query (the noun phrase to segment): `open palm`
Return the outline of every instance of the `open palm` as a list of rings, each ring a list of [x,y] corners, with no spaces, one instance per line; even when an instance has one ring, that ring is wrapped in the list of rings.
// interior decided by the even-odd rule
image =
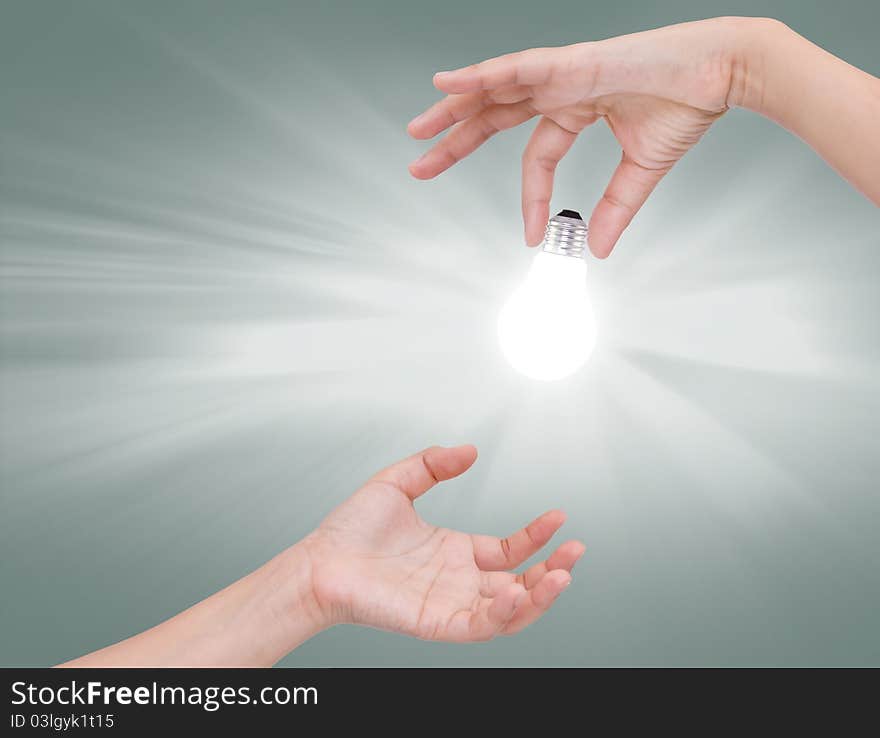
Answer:
[[[316,599],[332,621],[357,623],[434,640],[459,641],[487,640],[499,634],[515,633],[539,617],[571,581],[569,572],[585,547],[575,540],[564,544],[547,559],[519,575],[509,572],[539,550],[565,521],[560,511],[549,511],[507,539],[468,534],[430,525],[419,517],[412,502],[438,482],[460,475],[473,464],[477,451],[470,445],[450,449],[434,447],[383,470],[331,514],[307,540],[312,567],[313,588]]]
[[[421,179],[433,178],[471,153],[494,134],[540,116],[523,156],[522,206],[527,244],[539,244],[548,217],[555,169],[584,128],[604,118],[622,147],[622,158],[589,222],[589,247],[597,257],[607,256],[630,221],[661,179],[728,107],[732,81],[732,61],[720,53],[725,28],[692,23],[601,41],[556,48],[539,48],[502,56],[450,72],[435,74],[434,85],[448,96],[409,123],[409,134],[418,139],[428,139],[449,128],[451,132],[409,167],[412,174]]]

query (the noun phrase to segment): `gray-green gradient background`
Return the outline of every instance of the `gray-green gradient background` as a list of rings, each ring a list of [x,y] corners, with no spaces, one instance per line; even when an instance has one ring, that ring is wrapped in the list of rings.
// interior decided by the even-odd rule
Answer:
[[[425,3],[3,2],[0,6],[0,400],[0,664],[48,666],[149,627],[243,575],[303,535],[374,470],[426,445],[474,442],[482,452],[475,469],[419,501],[421,512],[437,524],[503,535],[552,506],[569,512],[565,536],[583,538],[589,547],[571,586],[546,618],[518,637],[475,646],[426,643],[362,628],[340,627],[317,636],[281,663],[288,665],[849,665],[880,663],[880,433],[880,213],[796,138],[744,110],[728,113],[660,186],[607,262],[590,261],[590,279],[602,336],[590,366],[566,382],[541,385],[515,375],[498,354],[494,317],[534,254],[521,246],[519,157],[532,125],[502,135],[433,183],[411,180],[405,164],[425,148],[403,133],[408,119],[436,99],[431,73],[520,48],[593,39],[718,14],[773,15],[857,66],[880,73],[877,2],[804,2],[450,1]],[[553,205],[591,211],[620,155],[604,125],[586,131],[560,169]]]

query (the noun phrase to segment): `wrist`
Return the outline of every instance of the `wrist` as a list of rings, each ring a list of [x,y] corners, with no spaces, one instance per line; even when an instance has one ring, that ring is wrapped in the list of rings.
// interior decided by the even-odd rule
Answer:
[[[722,20],[729,29],[732,49],[730,90],[728,97],[728,107],[741,107],[768,117],[772,117],[773,101],[777,84],[775,79],[779,57],[779,50],[789,44],[797,35],[785,23],[769,18],[731,18]]]
[[[255,588],[260,605],[259,636],[267,641],[267,645],[276,655],[276,661],[310,638],[333,624],[317,600],[314,594],[312,566],[306,543],[300,542],[282,552],[251,574],[255,581]]]

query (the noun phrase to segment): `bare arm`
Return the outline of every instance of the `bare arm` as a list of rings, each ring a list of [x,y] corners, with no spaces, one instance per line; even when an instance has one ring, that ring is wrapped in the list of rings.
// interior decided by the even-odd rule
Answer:
[[[60,665],[64,667],[202,667],[225,666],[255,667],[272,665],[289,652],[327,626],[310,593],[310,568],[304,550],[295,545],[252,573],[177,615],[133,637]]]
[[[748,88],[743,91],[742,105],[773,120],[804,140],[844,177],[876,204],[880,205],[880,79],[852,66],[822,49],[780,23],[769,22],[756,32],[751,51],[753,71]]]

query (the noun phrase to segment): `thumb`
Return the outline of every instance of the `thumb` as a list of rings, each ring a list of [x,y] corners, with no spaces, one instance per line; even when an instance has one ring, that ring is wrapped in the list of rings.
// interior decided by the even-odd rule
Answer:
[[[619,238],[658,183],[671,167],[653,168],[643,167],[624,153],[621,161],[614,173],[604,194],[592,213],[588,230],[588,239],[591,252],[598,258],[605,258],[610,254]]]
[[[434,446],[394,464],[375,475],[370,481],[385,483],[397,488],[413,501],[438,483],[460,475],[472,466],[477,456],[477,449],[472,444],[449,448]]]

